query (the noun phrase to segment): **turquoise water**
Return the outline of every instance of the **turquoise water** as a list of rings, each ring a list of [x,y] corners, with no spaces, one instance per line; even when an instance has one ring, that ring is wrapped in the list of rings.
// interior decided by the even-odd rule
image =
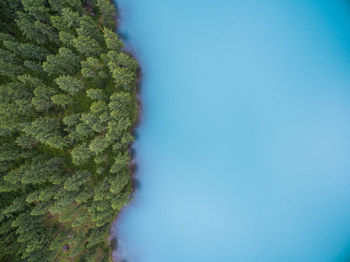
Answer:
[[[344,262],[350,260],[350,2],[339,0],[268,0],[200,0],[117,0],[122,21],[120,30],[143,67],[143,80],[141,92],[143,104],[142,123],[138,130],[138,140],[135,146],[138,165],[137,177],[141,185],[131,206],[123,211],[116,228],[120,241],[119,255],[133,262],[316,262]]]

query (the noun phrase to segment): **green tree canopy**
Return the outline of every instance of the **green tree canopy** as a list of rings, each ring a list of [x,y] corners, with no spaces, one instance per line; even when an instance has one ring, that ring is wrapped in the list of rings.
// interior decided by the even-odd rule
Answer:
[[[82,82],[78,79],[74,77],[67,75],[63,75],[65,76],[61,76],[55,79],[55,82],[59,87],[62,90],[73,95],[78,92],[83,88],[83,86]]]
[[[132,193],[130,145],[134,139],[133,131],[136,121],[137,106],[136,89],[138,66],[131,56],[123,51],[123,44],[116,33],[116,16],[113,2],[108,0],[2,0],[0,11],[0,237],[0,261],[104,261],[108,261],[111,248],[108,243],[109,230],[118,213],[128,202]]]

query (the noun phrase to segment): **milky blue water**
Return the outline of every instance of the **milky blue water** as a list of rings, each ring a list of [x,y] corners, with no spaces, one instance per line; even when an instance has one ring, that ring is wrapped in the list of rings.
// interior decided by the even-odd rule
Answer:
[[[141,94],[143,104],[141,125],[138,129],[138,140],[135,146],[138,165],[137,177],[142,184],[130,206],[123,211],[116,228],[120,242],[119,255],[126,257],[132,262],[342,262],[350,261],[350,2],[343,0],[158,0],[117,0],[121,17],[121,33],[141,64],[143,71]]]

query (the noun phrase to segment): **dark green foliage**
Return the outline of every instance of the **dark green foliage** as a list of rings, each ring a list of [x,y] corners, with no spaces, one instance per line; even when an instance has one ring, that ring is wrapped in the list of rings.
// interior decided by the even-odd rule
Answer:
[[[82,191],[77,195],[76,200],[77,203],[80,204],[84,203],[91,199],[94,195],[94,191],[91,189],[84,189],[86,190]]]
[[[24,66],[20,65],[20,59],[10,51],[2,49],[0,49],[0,75],[4,75],[7,76],[11,78],[17,78],[15,77],[22,74],[26,71],[25,70]]]
[[[92,37],[90,38],[97,40],[100,44],[104,43],[103,34],[101,30],[98,25],[90,16],[85,15],[80,18],[80,24],[78,29],[76,30],[79,36]]]
[[[0,10],[0,261],[107,261],[109,256],[108,235],[111,225],[117,214],[129,201],[132,191],[129,166],[131,161],[129,149],[134,138],[132,134],[136,119],[137,107],[135,89],[138,66],[131,56],[122,52],[123,44],[115,33],[115,9],[110,0],[2,0]]]
[[[42,81],[38,78],[28,74],[24,74],[17,77],[18,80],[24,84],[30,87],[34,88],[39,87],[43,87],[44,85]]]
[[[90,235],[87,242],[87,247],[90,248],[96,246],[100,244],[104,241],[105,235],[108,234],[108,227],[104,226],[105,227],[94,228],[96,229],[91,230]]]
[[[58,93],[57,92],[54,88],[43,86],[38,86],[40,87],[35,88],[33,94],[34,92],[34,96],[32,99],[32,104],[35,109],[35,110],[40,111],[47,112],[53,105],[53,104],[51,97]]]
[[[122,172],[116,175],[111,179],[111,183],[110,192],[114,193],[112,194],[117,194],[121,192],[130,182],[127,172]]]
[[[114,161],[113,165],[111,167],[110,171],[111,173],[115,173],[117,174],[121,171],[127,168],[129,164],[131,159],[129,155],[127,153],[123,154],[119,153],[121,154],[118,154]]]
[[[67,74],[67,75],[76,73],[80,68],[80,57],[73,53],[73,51],[65,47],[61,47],[58,51],[58,54],[54,55],[49,55],[46,60],[47,61],[43,63],[43,68],[45,72],[47,72],[49,76],[54,75],[58,75]]]
[[[7,33],[0,32],[0,41],[16,41],[16,38],[11,35]]]
[[[73,11],[69,8],[64,8],[62,9],[61,10],[61,14],[56,16],[51,16],[51,20],[52,24],[55,28],[61,32],[64,31],[66,31],[70,32],[73,28],[78,26],[79,22],[79,15],[78,13]]]
[[[52,96],[52,98],[51,98],[54,104],[61,106],[62,108],[66,108],[68,105],[72,104],[73,100],[72,100],[71,96],[64,94],[59,94]]]
[[[82,144],[75,146],[71,153],[73,161],[73,163],[79,166],[79,165],[83,165],[87,163],[87,162],[93,155],[92,150],[91,152],[87,143],[82,143]]]
[[[128,54],[121,52],[120,52],[117,57],[117,64],[121,67],[126,68],[135,73],[137,71],[138,67],[138,65],[136,61]]]
[[[61,90],[69,93],[73,95],[78,92],[83,88],[83,86],[82,82],[78,79],[74,77],[70,76],[61,76],[55,79],[55,83],[58,85]]]
[[[29,125],[26,126],[23,130],[26,134],[36,139],[42,143],[54,148],[61,149],[67,146],[67,142],[64,137],[62,132],[60,132],[61,128],[59,122],[55,118],[47,117],[40,117],[35,120]]]
[[[101,153],[105,151],[109,146],[109,142],[108,141],[105,137],[101,136],[96,136],[92,141],[89,146],[89,149],[96,154],[96,155]]]
[[[77,114],[68,115],[63,118],[63,123],[68,127],[65,130],[65,131],[70,132],[72,132],[75,126],[80,123],[80,120],[81,116],[79,113]]]
[[[29,40],[33,40],[39,44],[58,44],[58,36],[57,32],[50,24],[49,9],[45,8],[44,1],[30,0],[22,0],[26,12],[17,12],[17,17],[16,22],[18,27]]]
[[[60,31],[59,34],[59,38],[62,44],[67,47],[69,48],[73,47],[74,43],[74,38],[75,38],[74,34],[68,32],[62,31]]]
[[[116,120],[117,119],[121,116],[127,116],[129,113],[131,109],[132,111],[133,103],[132,98],[130,94],[126,92],[117,92],[119,93],[114,93],[110,96],[110,100],[109,107],[111,111],[111,114],[116,116]]]
[[[115,51],[109,51],[108,54],[108,67],[117,87],[120,87],[126,90],[129,90],[134,86],[136,77],[135,66],[133,63],[128,61],[127,56],[122,56],[122,57]]]
[[[67,180],[64,185],[64,189],[70,191],[80,191],[80,186],[84,185],[88,179],[91,175],[89,171],[83,170],[85,171],[79,171],[67,179]]]
[[[98,59],[96,58],[90,57],[83,61],[81,62],[82,66],[82,70],[81,71],[82,75],[86,78],[98,79],[99,78],[104,78],[106,77],[106,73],[102,70],[104,70],[104,66],[102,62]]]
[[[61,13],[63,8],[69,7],[76,11],[81,12],[82,10],[82,4],[80,0],[48,0],[49,3],[51,7],[51,10],[55,12]]]
[[[102,49],[98,42],[96,40],[89,36],[80,35],[73,41],[75,47],[78,51],[80,53],[83,55],[88,56],[95,56],[99,55],[102,51]]]
[[[130,184],[126,184],[122,191],[118,192],[111,200],[111,205],[114,210],[120,210],[128,203],[130,196],[132,192],[132,188]],[[113,183],[112,185],[114,185]]]
[[[105,98],[104,92],[102,90],[98,89],[88,89],[86,92],[87,96],[92,100],[101,100]]]
[[[22,7],[21,0],[2,0],[1,2],[0,15],[1,19],[0,22],[0,26],[1,30],[0,31],[11,33],[17,30],[13,22],[16,17],[16,12],[22,9]]]
[[[3,41],[3,44],[5,48],[18,56],[22,56],[24,58],[36,60],[41,61],[43,61],[49,53],[45,48],[33,44],[27,43],[20,43],[16,41]]]
[[[54,173],[59,172],[59,169],[62,163],[62,159],[58,158],[54,158],[48,159],[48,156],[40,155],[28,161],[27,161],[19,167],[12,170],[6,175],[3,177],[5,181],[10,183],[15,184],[20,182],[25,185],[28,184],[41,184],[49,180]]]
[[[31,95],[29,91],[23,84],[14,82],[8,82],[7,84],[0,86],[0,116],[0,128],[7,130],[10,132],[18,130],[23,127],[21,124],[29,121],[31,115],[33,111],[30,105]]]
[[[127,90],[134,84],[135,78],[135,74],[127,68],[117,67],[111,71],[113,77],[115,81],[115,84],[119,87],[121,87]]]
[[[24,9],[28,15],[29,15],[36,18],[37,20],[48,23],[47,22],[49,21],[49,14],[50,10],[47,8],[45,4],[47,2],[44,0],[22,0],[22,2]]]
[[[102,18],[101,18],[105,25],[109,27],[110,28],[115,29],[115,18],[116,20],[115,13],[115,8],[113,4],[112,5],[110,0],[97,0],[97,5],[100,10],[101,14],[102,14]]]
[[[26,68],[27,69],[31,70],[34,73],[38,74],[38,73],[42,74],[44,73],[42,67],[41,63],[39,62],[34,61],[30,60],[27,60],[23,62],[23,63]]]
[[[123,44],[117,35],[109,29],[107,28],[105,28],[104,31],[104,36],[107,48],[112,51],[119,51],[123,48]]]

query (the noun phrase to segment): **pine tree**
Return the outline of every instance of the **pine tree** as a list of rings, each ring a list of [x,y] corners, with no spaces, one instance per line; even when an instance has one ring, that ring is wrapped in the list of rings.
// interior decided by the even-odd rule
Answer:
[[[110,97],[109,109],[113,112],[113,115],[115,115],[115,118],[122,118],[120,117],[129,115],[132,108],[132,99],[130,94],[126,92],[120,92],[116,93],[113,93]]]
[[[82,66],[82,70],[81,71],[82,75],[86,78],[95,78],[95,79],[101,76],[100,74],[104,67],[102,63],[99,59],[92,57],[88,57],[86,60],[81,62]]]
[[[83,86],[82,82],[78,79],[77,78],[66,75],[62,76],[61,76],[55,79],[55,83],[59,86],[60,89],[73,95],[80,91],[83,87]]]
[[[105,97],[104,92],[100,89],[96,89],[93,88],[86,90],[86,93],[88,97],[92,100],[101,100],[105,98],[106,96]]]
[[[115,161],[111,167],[110,172],[116,174],[123,170],[124,170],[128,167],[131,160],[131,158],[129,154],[128,153],[124,153],[124,154],[119,153],[115,159]]]
[[[53,106],[52,97],[57,94],[57,91],[53,88],[45,86],[40,86],[34,89],[34,96],[32,99],[32,104],[37,111],[41,112],[45,112],[47,111]]]
[[[97,0],[97,7],[99,8],[102,15],[102,20],[104,24],[110,28],[115,29],[115,9],[113,5],[111,4],[109,0]]]
[[[138,65],[134,59],[128,54],[121,52],[117,54],[117,62],[118,66],[125,68],[127,68],[133,72],[136,72],[138,68]]]
[[[110,188],[109,191],[116,195],[120,193],[129,183],[130,185],[130,178],[127,172],[124,171],[119,173],[112,178],[111,179]]]
[[[48,0],[49,3],[52,10],[58,13],[61,13],[63,9],[68,7],[80,13],[83,11],[82,4],[80,0]]]
[[[49,76],[54,75],[64,75],[75,74],[80,68],[80,61],[79,57],[75,54],[74,55],[73,51],[65,47],[61,47],[59,50],[57,55],[49,55],[46,60],[43,64],[43,68],[45,72],[47,72]]]
[[[79,36],[92,37],[90,38],[94,39],[101,44],[105,43],[104,42],[104,40],[102,32],[98,26],[95,22],[90,16],[85,15],[80,18],[80,23],[79,28],[76,29],[77,32]]]
[[[72,48],[74,45],[74,38],[75,38],[74,34],[67,32],[64,31],[60,31],[59,34],[59,39],[65,47],[70,48]]]
[[[3,44],[5,48],[18,56],[22,56],[23,58],[41,61],[45,61],[44,60],[49,53],[47,49],[44,48],[34,44],[28,43],[22,43],[15,41],[3,41]]]
[[[73,32],[73,29],[79,25],[79,15],[78,13],[73,11],[69,8],[62,8],[61,11],[60,15],[50,17],[52,24],[56,29],[60,31]]]
[[[45,85],[42,81],[42,80],[34,76],[28,74],[24,74],[17,77],[17,79],[25,85],[30,87],[33,88],[40,87],[44,87]]]
[[[61,149],[67,146],[67,142],[63,135],[60,131],[60,127],[58,122],[56,119],[48,117],[40,117],[35,120],[29,125],[26,126],[23,130],[27,135],[31,136],[41,142],[45,144],[54,148]]]
[[[83,55],[88,56],[95,56],[99,55],[102,51],[103,50],[98,42],[94,39],[92,37],[83,35],[79,35],[78,37],[73,40],[75,48],[77,49],[77,51]]]
[[[85,170],[81,171],[79,171],[67,179],[67,180],[64,185],[64,189],[70,191],[79,191],[80,187],[80,186],[84,185],[91,175],[91,173]]]
[[[74,164],[79,166],[82,165],[86,164],[87,162],[93,155],[92,150],[91,152],[87,143],[82,143],[82,144],[75,146],[71,153],[73,161]]]
[[[46,1],[44,0],[22,0],[22,4],[24,8],[24,9],[29,16],[31,16],[40,21],[47,23],[49,22],[49,12],[50,12],[49,8],[46,7]]]
[[[66,108],[69,105],[73,103],[73,98],[72,100],[71,96],[64,94],[58,94],[51,97],[53,103],[62,107],[62,108]]]
[[[3,75],[7,76],[14,79],[19,75],[23,74],[25,72],[25,68],[20,64],[20,59],[14,55],[14,54],[9,51],[0,48],[0,76]]]
[[[118,67],[112,71],[111,72],[114,79],[114,81],[117,87],[121,87],[127,90],[128,90],[132,89],[135,82],[135,74],[131,71],[128,69],[120,67]]]
[[[105,28],[104,31],[104,37],[107,48],[112,51],[116,51],[118,52],[123,48],[123,44],[119,38],[117,34],[116,34],[111,30],[107,28]]]
[[[92,141],[89,146],[89,149],[97,155],[103,152],[107,149],[110,144],[106,138],[101,136],[96,136]]]

